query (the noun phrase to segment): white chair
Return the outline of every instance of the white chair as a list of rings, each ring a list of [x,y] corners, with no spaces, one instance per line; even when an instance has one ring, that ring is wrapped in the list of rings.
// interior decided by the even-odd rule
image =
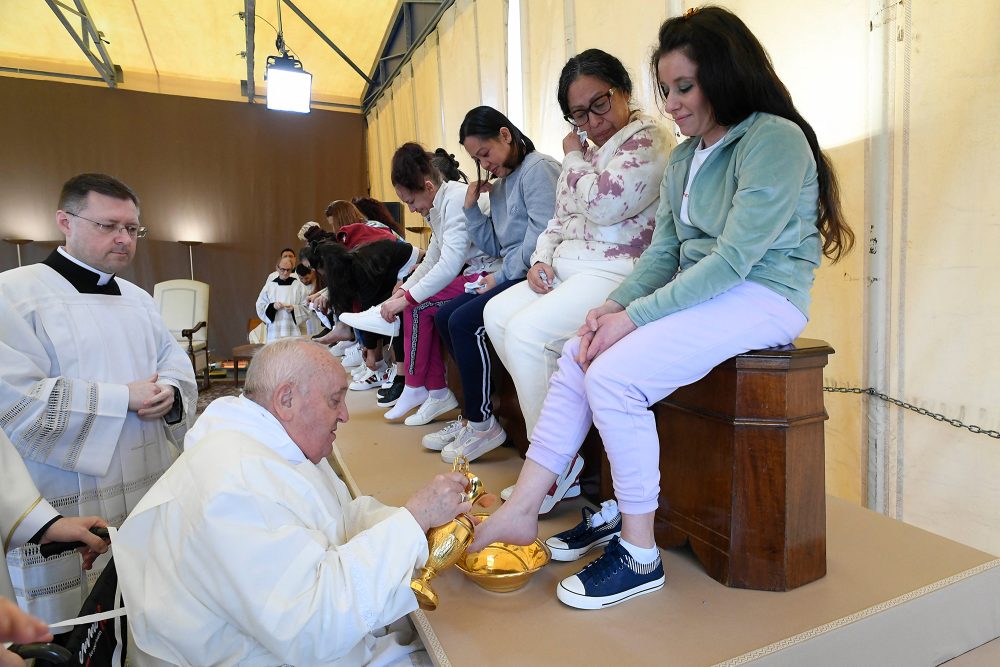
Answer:
[[[203,372],[204,388],[210,385],[207,334],[209,303],[209,285],[199,281],[179,279],[157,283],[154,287],[153,296],[165,324],[178,342],[182,344],[187,343],[186,347],[196,375]]]

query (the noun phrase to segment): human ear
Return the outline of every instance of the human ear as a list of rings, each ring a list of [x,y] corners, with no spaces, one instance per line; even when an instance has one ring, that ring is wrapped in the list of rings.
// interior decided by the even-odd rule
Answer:
[[[500,127],[500,137],[503,143],[510,144],[512,143],[513,139],[511,131],[506,127]]]

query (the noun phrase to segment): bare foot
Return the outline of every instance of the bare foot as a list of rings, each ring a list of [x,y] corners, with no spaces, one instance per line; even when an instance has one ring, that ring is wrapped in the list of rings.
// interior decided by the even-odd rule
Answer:
[[[342,322],[338,322],[333,329],[322,337],[315,339],[316,341],[326,345],[331,345],[343,341],[353,339],[353,330]]]
[[[519,545],[530,545],[538,536],[538,512],[522,512],[514,505],[507,503],[503,505],[486,520],[476,527],[475,538],[468,548],[469,552],[478,551],[493,542],[499,541]]]

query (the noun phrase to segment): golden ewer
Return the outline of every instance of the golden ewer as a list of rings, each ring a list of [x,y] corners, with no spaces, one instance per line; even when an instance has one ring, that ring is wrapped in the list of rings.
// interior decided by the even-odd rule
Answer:
[[[430,580],[443,570],[456,563],[465,553],[474,536],[474,523],[472,518],[466,514],[461,514],[449,523],[432,529],[428,533],[429,556],[426,563],[417,577],[412,580],[410,586],[416,597],[420,608],[428,611],[436,609],[438,602],[438,596],[430,585]],[[468,460],[460,456],[454,460],[453,471],[464,473],[469,481],[465,492],[466,500],[475,504],[485,493],[485,488],[477,476],[469,471]]]

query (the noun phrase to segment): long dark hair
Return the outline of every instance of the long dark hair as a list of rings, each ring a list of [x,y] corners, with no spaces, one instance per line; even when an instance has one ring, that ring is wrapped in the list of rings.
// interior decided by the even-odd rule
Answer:
[[[331,306],[337,313],[350,312],[356,299],[365,302],[370,292],[382,282],[384,278],[392,269],[393,250],[399,241],[386,239],[364,244],[350,251],[341,243],[334,241],[322,241],[313,247],[313,265],[329,286],[329,298]]]
[[[512,171],[518,167],[524,160],[526,156],[535,150],[534,143],[501,112],[493,107],[485,106],[480,106],[468,111],[459,129],[459,142],[463,144],[469,136],[474,136],[482,140],[499,138],[502,128],[507,128],[511,135],[513,152],[504,166]],[[483,180],[478,160],[476,160],[477,172],[477,180]]]
[[[380,201],[371,197],[355,197],[351,201],[362,213],[368,220],[380,222],[388,227],[401,237],[403,236],[403,230],[384,204]]]
[[[819,216],[818,225],[823,241],[823,254],[836,262],[854,246],[855,235],[845,221],[841,207],[838,180],[830,162],[819,146],[815,132],[795,108],[788,90],[778,77],[764,48],[745,24],[734,14],[719,7],[709,6],[687,12],[684,16],[669,19],[660,27],[658,47],[652,55],[651,64],[654,80],[658,79],[657,68],[660,58],[678,49],[696,64],[698,84],[712,108],[717,124],[726,127],[739,123],[754,112],[763,112],[779,116],[796,124],[806,137],[816,162],[819,191]]]
[[[426,152],[421,145],[414,142],[407,142],[398,148],[393,156],[391,166],[391,181],[394,186],[401,186],[412,191],[422,190],[424,181],[428,180],[439,186],[442,182],[460,180],[467,183],[468,179],[459,168],[459,163],[453,154],[449,154],[444,148],[438,148],[432,153]]]
[[[560,107],[564,115],[569,114],[568,88],[579,76],[588,75],[604,81],[611,87],[620,91],[630,98],[632,93],[632,81],[626,68],[618,58],[599,49],[587,49],[568,60],[562,69],[558,84],[557,96]]]

